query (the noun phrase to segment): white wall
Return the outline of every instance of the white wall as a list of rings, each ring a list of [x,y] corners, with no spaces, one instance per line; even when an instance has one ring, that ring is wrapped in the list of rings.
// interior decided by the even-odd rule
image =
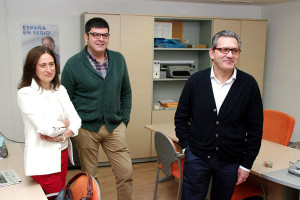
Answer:
[[[0,132],[4,133],[9,136],[13,129],[13,121],[14,123],[13,114],[13,110],[12,99],[16,97],[11,91],[11,65],[9,57],[10,57],[10,52],[9,54],[10,48],[8,38],[7,27],[7,23],[6,19],[8,15],[8,11],[7,11],[5,3],[2,1],[0,1],[0,28],[1,26],[0,33],[0,88],[1,95],[0,100]]]
[[[300,25],[299,21],[300,17],[300,2],[298,1],[282,4],[266,6],[262,7],[262,18],[268,19],[267,43],[265,72],[264,83],[264,93],[263,100],[265,108],[278,110],[289,114],[295,118],[296,120],[294,131],[291,141],[300,141],[300,118],[300,109],[299,105],[300,101],[300,88],[299,90],[300,82],[300,42],[299,38],[300,34]]]
[[[54,0],[45,2],[40,0],[0,0],[0,42],[1,40],[0,56],[1,60],[0,65],[0,90],[1,94],[0,113],[0,131],[8,137],[15,140],[24,141],[23,124],[17,105],[16,98],[17,86],[20,80],[22,71],[21,24],[25,23],[40,24],[59,24],[59,35],[61,61],[62,67],[68,58],[79,51],[81,47],[82,32],[81,15],[86,12],[120,13],[143,14],[170,15],[209,17],[248,18],[261,18],[261,7],[257,6],[230,6],[211,4],[183,3],[173,2],[165,2],[145,0]]]

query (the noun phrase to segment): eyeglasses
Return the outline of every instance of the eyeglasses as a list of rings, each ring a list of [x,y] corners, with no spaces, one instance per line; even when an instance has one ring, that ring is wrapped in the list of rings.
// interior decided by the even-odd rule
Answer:
[[[95,39],[98,39],[102,36],[103,39],[108,39],[110,35],[109,33],[105,33],[101,34],[103,33],[91,32],[87,32],[87,33],[92,35]]]
[[[214,48],[216,49],[220,51],[220,52],[224,54],[228,54],[229,52],[230,50],[232,54],[235,55],[239,55],[241,51],[240,49],[236,48],[231,49],[229,48]]]

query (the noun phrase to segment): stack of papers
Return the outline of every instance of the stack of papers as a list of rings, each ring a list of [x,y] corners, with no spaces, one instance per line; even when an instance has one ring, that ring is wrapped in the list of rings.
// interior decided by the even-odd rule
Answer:
[[[179,103],[174,100],[160,100],[159,102],[161,106],[161,107],[166,108],[177,108],[178,104]]]
[[[10,185],[17,184],[21,182],[21,180],[15,172],[14,170],[7,170],[9,171],[4,171],[0,172],[0,187],[2,187]]]

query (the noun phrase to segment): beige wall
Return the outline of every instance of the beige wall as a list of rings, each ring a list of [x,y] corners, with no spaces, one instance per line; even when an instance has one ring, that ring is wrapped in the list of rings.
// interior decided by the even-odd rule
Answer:
[[[264,78],[264,93],[263,100],[265,108],[278,110],[292,115],[296,120],[294,132],[291,141],[300,141],[300,96],[300,48],[300,42],[299,38],[300,34],[300,25],[299,21],[300,17],[300,1],[293,2],[262,7],[262,17],[268,20],[267,42],[266,53],[265,73]]]

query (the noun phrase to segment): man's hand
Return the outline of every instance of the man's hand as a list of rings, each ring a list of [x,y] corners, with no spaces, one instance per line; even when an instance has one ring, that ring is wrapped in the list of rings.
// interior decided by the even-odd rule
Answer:
[[[244,182],[248,178],[249,174],[250,173],[240,168],[238,170],[238,179],[236,185],[238,185]]]

